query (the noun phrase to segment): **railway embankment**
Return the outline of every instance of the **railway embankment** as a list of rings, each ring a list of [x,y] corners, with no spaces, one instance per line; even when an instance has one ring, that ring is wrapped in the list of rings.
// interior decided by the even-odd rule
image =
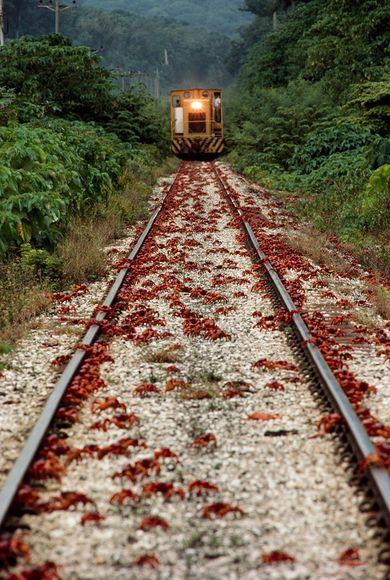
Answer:
[[[218,171],[230,194],[230,203],[211,163],[184,163],[174,181],[156,191],[155,203],[166,200],[135,260],[126,257],[143,227],[107,249],[108,261],[116,263],[108,279],[53,296],[53,310],[11,356],[12,368],[4,370],[0,383],[14,421],[3,415],[7,462],[2,465],[3,477],[20,451],[28,430],[73,351],[78,348],[83,330],[100,324],[101,335],[93,347],[85,347],[85,360],[71,381],[48,433],[18,493],[2,538],[3,557],[13,573],[28,569],[45,570],[64,578],[98,577],[253,578],[350,577],[351,566],[355,578],[383,578],[387,567],[376,559],[385,545],[359,508],[363,499],[372,522],[378,516],[386,531],[386,517],[377,497],[366,496],[372,470],[386,474],[389,404],[386,387],[389,378],[388,325],[373,309],[366,287],[373,275],[335,245],[336,265],[319,263],[291,248],[291,240],[300,235],[300,224],[271,194],[218,163]],[[326,402],[317,375],[303,352],[319,348],[375,449],[364,461],[345,442],[345,419]],[[288,291],[295,308],[283,309],[264,272],[269,260]],[[129,269],[112,307],[97,307],[109,283],[123,267]],[[242,218],[250,225],[264,256],[248,248]],[[311,337],[297,342],[294,327],[299,311]],[[349,469],[356,478],[351,487]]]

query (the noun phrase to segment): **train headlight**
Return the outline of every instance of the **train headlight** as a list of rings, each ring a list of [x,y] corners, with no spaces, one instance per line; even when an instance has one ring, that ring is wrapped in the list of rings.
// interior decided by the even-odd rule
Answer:
[[[194,110],[198,110],[198,111],[202,109],[202,103],[199,101],[193,101],[191,104],[191,108]]]

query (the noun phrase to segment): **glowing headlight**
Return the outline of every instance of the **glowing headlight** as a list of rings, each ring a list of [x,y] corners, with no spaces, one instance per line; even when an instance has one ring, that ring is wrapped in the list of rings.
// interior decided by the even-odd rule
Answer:
[[[193,101],[191,104],[192,109],[197,110],[203,109],[202,108],[202,103],[199,101]]]

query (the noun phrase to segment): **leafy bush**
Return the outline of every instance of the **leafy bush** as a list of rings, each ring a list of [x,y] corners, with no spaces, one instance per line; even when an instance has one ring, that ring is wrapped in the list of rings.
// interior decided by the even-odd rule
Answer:
[[[167,146],[169,133],[165,120],[169,113],[163,114],[160,108],[141,86],[131,87],[121,93],[114,93],[113,74],[100,65],[100,59],[86,47],[72,46],[70,40],[57,34],[44,37],[32,38],[24,37],[18,41],[12,41],[6,44],[0,52],[0,125],[9,123],[16,120],[23,123],[46,120],[48,115],[98,123],[116,134],[121,140],[132,143],[156,143],[161,147]]]
[[[151,98],[141,86],[137,86],[123,91],[113,99],[112,111],[108,113],[108,118],[104,124],[107,130],[114,132],[122,141],[133,143],[156,144],[167,152],[169,144],[169,114],[168,107],[161,106],[158,102]]]
[[[225,111],[227,130],[227,142],[230,147],[236,146],[244,156],[261,155],[262,165],[266,162],[287,169],[297,145],[303,142],[307,135],[316,127],[329,126],[334,115],[323,95],[323,89],[320,83],[316,85],[311,85],[306,81],[301,80],[292,82],[286,87],[265,88],[257,87],[243,98],[242,94],[235,93],[228,95]]]
[[[56,243],[71,214],[83,212],[94,204],[105,201],[112,190],[124,165],[129,151],[116,137],[105,134],[103,130],[86,124],[63,121],[47,121],[46,127],[18,126],[0,128],[0,154],[2,161],[0,172],[0,253],[4,254],[12,243],[17,243],[33,241],[52,245]]]
[[[372,143],[373,139],[370,131],[359,128],[349,124],[337,125],[324,129],[318,129],[309,134],[303,143],[296,148],[290,164],[291,167],[296,169],[303,173],[309,173],[320,168],[323,163],[327,161],[328,157],[336,153],[341,153],[355,150],[359,152],[365,147]]]
[[[387,72],[381,79],[370,81],[353,87],[351,91],[351,97],[350,104],[358,107],[360,115],[360,122],[383,135],[387,135],[390,122],[390,72]]]
[[[390,158],[390,138],[383,138],[379,136],[375,136],[371,146],[368,151],[368,158],[370,165],[371,169],[376,169],[387,162]]]
[[[364,221],[365,228],[370,231],[376,230],[382,232],[388,232],[390,220],[390,164],[385,164],[374,171],[370,177],[366,190],[360,199],[360,211]]]
[[[297,183],[300,183],[300,188],[320,195],[324,198],[330,198],[332,195],[337,198],[335,208],[340,206],[361,190],[363,184],[367,181],[370,174],[366,157],[364,153],[358,153],[354,150],[334,153],[327,157],[318,168],[312,171],[307,175],[301,175],[297,174]]]
[[[89,48],[81,46],[73,47],[69,39],[59,34],[52,34],[45,37],[24,37],[19,40],[6,43],[0,52],[0,85],[15,91],[20,106],[26,101],[37,105],[41,105],[46,113],[73,115],[86,120],[97,120],[105,117],[106,111],[110,109],[112,84],[110,72],[99,65],[100,58],[92,53]],[[23,117],[23,106],[19,108]]]

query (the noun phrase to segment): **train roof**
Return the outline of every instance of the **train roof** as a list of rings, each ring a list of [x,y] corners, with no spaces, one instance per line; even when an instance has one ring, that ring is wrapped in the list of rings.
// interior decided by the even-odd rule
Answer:
[[[222,93],[223,89],[215,87],[214,88],[208,87],[190,87],[188,88],[177,89],[173,89],[169,92],[171,93],[178,92],[182,92],[198,90],[218,91]]]

